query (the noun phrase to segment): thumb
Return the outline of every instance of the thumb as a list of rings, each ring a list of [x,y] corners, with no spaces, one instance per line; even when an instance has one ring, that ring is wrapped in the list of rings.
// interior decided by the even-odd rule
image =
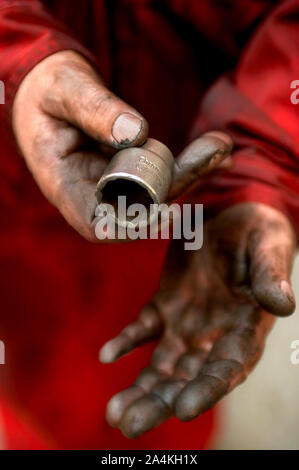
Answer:
[[[267,214],[264,219],[259,228],[253,230],[249,236],[248,243],[248,248],[250,268],[251,289],[255,298],[262,308],[275,315],[280,316],[287,316],[293,313],[295,306],[295,298],[291,285],[290,276],[296,248],[295,238],[292,227],[289,222],[283,214],[271,208],[267,208]]]
[[[233,145],[231,138],[225,133],[218,131],[211,131],[204,134],[199,138],[195,140],[189,145],[188,145],[175,161],[172,185],[169,192],[168,199],[172,200],[193,189],[194,185],[198,182],[199,177],[219,166],[231,153]]]
[[[44,110],[55,117],[68,121],[95,139],[107,145],[119,148],[142,145],[147,138],[148,132],[148,123],[135,109],[128,105],[105,87],[97,73],[85,59],[73,51],[61,51],[47,58],[48,75],[54,74],[53,83],[50,90],[46,89],[43,105]]]

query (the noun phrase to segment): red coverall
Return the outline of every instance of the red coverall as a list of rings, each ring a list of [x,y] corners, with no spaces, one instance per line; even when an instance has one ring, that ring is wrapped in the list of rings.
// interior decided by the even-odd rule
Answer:
[[[174,419],[132,442],[105,423],[104,413],[107,399],[133,381],[139,369],[148,362],[152,348],[148,346],[113,365],[101,365],[98,360],[99,347],[128,323],[156,291],[167,243],[156,241],[145,241],[122,245],[91,245],[79,237],[40,193],[16,148],[11,131],[10,118],[12,100],[19,84],[28,71],[42,59],[58,50],[72,49],[97,62],[100,73],[110,88],[142,113],[150,122],[150,135],[164,142],[177,154],[189,139],[210,128],[226,129],[236,141],[234,169],[225,174],[207,177],[198,192],[198,198],[211,213],[238,202],[253,201],[266,203],[285,212],[299,229],[299,184],[298,177],[299,139],[299,107],[290,102],[290,82],[299,78],[299,0],[289,0],[278,2],[263,0],[75,0],[40,1],[32,0],[0,0],[0,78],[6,85],[6,105],[0,105],[1,120],[0,141],[1,164],[0,207],[1,222],[0,239],[0,297],[1,301],[0,338],[6,344],[6,366],[0,366],[1,398],[6,448],[156,449],[199,449],[207,446],[213,426],[213,411],[186,425]]]

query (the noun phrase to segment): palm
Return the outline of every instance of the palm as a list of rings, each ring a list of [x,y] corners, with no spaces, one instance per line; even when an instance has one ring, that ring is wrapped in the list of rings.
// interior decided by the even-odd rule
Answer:
[[[261,305],[273,313],[278,313],[278,308],[291,310],[294,306],[286,305],[272,286],[272,301],[267,290],[265,295],[255,285],[264,267],[263,251],[250,258],[250,251],[255,246],[261,247],[259,236],[262,222],[266,218],[263,210],[259,214],[254,205],[247,204],[241,211],[237,207],[224,213],[206,225],[203,249],[197,252],[185,252],[180,242],[171,242],[159,291],[150,303],[145,307],[137,321],[130,325],[117,337],[106,345],[102,351],[102,359],[106,362],[113,360],[146,341],[160,335],[160,341],[153,354],[151,365],[142,371],[132,386],[112,398],[108,406],[107,415],[110,424],[120,427],[126,436],[135,437],[160,424],[174,414],[184,421],[193,419],[213,405],[239,383],[243,381],[261,356],[266,336],[274,321],[274,317],[262,309]],[[271,218],[275,218],[276,235],[280,233],[282,237],[287,233],[288,246],[281,246],[281,251],[288,249],[290,254],[285,253],[287,271],[293,251],[292,234],[285,218],[267,207],[267,228]],[[251,227],[252,216],[253,210],[258,230]]]

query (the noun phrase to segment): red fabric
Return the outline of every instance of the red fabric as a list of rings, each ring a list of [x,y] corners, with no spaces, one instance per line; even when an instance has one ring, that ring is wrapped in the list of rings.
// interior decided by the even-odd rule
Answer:
[[[6,345],[6,365],[1,367],[0,379],[3,396],[9,397],[9,411],[6,415],[7,448],[182,449],[206,447],[211,436],[214,412],[208,412],[192,423],[182,424],[175,419],[132,442],[106,424],[104,416],[105,405],[110,396],[129,384],[150,358],[151,345],[121,360],[118,364],[105,366],[98,363],[98,351],[101,345],[137,315],[138,311],[157,289],[166,242],[150,241],[122,245],[98,246],[88,244],[67,225],[57,211],[42,197],[17,151],[11,135],[10,118],[11,104],[18,85],[27,72],[42,58],[60,49],[74,49],[98,63],[100,72],[110,87],[147,117],[151,127],[151,135],[165,142],[176,153],[183,147],[193,123],[193,137],[207,128],[227,128],[237,141],[236,167],[225,176],[212,176],[197,196],[214,211],[243,200],[258,200],[289,212],[298,228],[298,190],[297,109],[290,101],[289,83],[298,77],[298,23],[299,1],[274,2],[257,0],[237,0],[196,2],[192,0],[123,0],[107,2],[103,0],[60,0],[43,2],[47,10],[36,0],[0,0],[0,50],[1,78],[6,84],[6,105],[1,106],[1,168],[0,203],[1,209],[0,258],[2,266],[0,273],[1,306],[0,336]]]
[[[298,78],[299,60],[297,52],[299,45],[299,2],[295,0],[282,1],[264,20],[250,40],[240,57],[238,66],[234,71],[219,78],[200,103],[198,116],[193,131],[193,137],[208,129],[219,128],[228,131],[235,141],[234,170],[221,175],[212,175],[206,179],[198,192],[198,197],[209,209],[213,213],[240,201],[251,201],[264,203],[279,209],[289,216],[299,237],[299,106],[291,103],[291,82]]]

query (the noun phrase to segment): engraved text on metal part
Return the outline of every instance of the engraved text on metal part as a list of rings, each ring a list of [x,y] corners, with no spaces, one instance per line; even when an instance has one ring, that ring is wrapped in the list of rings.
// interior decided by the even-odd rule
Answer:
[[[159,180],[159,186],[163,185],[161,184],[166,184],[167,182],[165,178],[161,173],[160,170],[157,165],[156,165],[145,157],[146,156],[140,156],[140,157],[137,164],[136,163],[136,168],[138,171],[142,171],[149,168],[153,169],[156,173]]]

